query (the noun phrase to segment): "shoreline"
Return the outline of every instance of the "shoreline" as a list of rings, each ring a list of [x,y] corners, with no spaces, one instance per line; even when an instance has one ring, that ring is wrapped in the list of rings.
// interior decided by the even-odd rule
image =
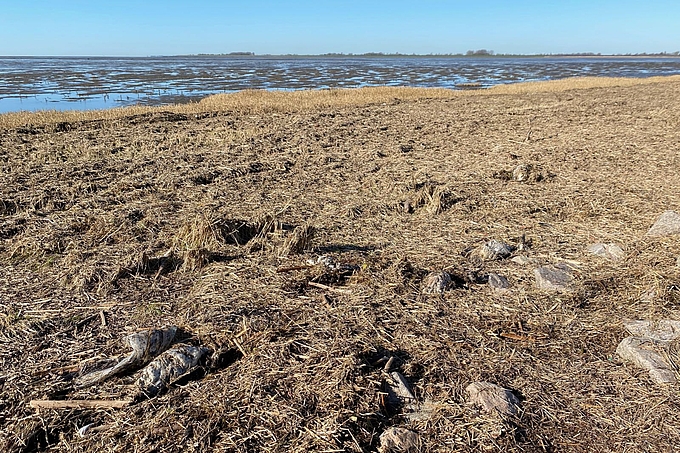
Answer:
[[[217,111],[270,109],[284,112],[287,107],[292,112],[299,110],[339,106],[360,106],[378,102],[385,102],[395,98],[405,100],[436,98],[453,98],[461,96],[483,96],[491,94],[525,93],[613,87],[665,83],[670,83],[680,80],[680,75],[641,78],[579,77],[554,80],[511,83],[473,90],[467,89],[455,90],[443,88],[381,87],[304,90],[285,91],[281,90],[245,90],[232,93],[211,95],[196,103],[174,104],[159,106],[139,106],[117,107],[101,110],[77,110],[61,111],[51,110],[27,111],[0,113],[0,128],[15,127],[31,123],[38,125],[59,122],[101,120],[119,118],[126,116],[165,111],[187,114],[205,113],[213,109]],[[303,106],[295,106],[294,102],[302,102]]]

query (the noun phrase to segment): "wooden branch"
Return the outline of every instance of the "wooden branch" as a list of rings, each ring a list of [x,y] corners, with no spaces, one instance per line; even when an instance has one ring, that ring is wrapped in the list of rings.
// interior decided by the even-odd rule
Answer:
[[[33,400],[28,404],[32,407],[38,409],[44,408],[51,409],[70,409],[74,408],[76,409],[99,408],[123,408],[130,404],[133,400]]]

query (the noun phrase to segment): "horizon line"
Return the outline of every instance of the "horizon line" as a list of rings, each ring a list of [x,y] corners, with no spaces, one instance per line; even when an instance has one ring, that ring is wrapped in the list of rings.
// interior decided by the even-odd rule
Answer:
[[[483,49],[475,51],[469,51],[465,53],[396,53],[376,52],[354,53],[331,52],[314,54],[298,54],[294,53],[278,54],[247,52],[205,53],[171,54],[129,55],[69,55],[65,54],[55,55],[0,55],[0,58],[162,58],[185,57],[238,57],[242,58],[255,57],[369,57],[451,57],[478,58],[509,57],[680,57],[680,51],[665,52],[610,53],[588,52],[558,53],[521,53],[517,54],[509,53],[497,53]]]

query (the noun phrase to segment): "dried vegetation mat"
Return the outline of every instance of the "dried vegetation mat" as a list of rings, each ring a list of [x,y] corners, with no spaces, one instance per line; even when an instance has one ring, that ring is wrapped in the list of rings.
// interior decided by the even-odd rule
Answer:
[[[615,350],[626,334],[623,320],[680,319],[680,235],[644,235],[663,211],[680,209],[680,80],[670,78],[639,81],[569,81],[476,92],[362,90],[317,95],[246,93],[236,98],[213,98],[195,106],[95,114],[83,119],[56,114],[0,116],[0,450],[10,452],[397,451],[673,451],[680,436],[680,401],[676,385],[657,385],[646,370],[623,362]],[[150,348],[124,339],[173,325],[170,350],[153,360]],[[140,381],[166,379],[143,398],[135,397]],[[675,344],[664,349],[669,363],[676,363]],[[557,280],[539,287],[536,278],[557,276]],[[141,368],[151,359],[160,369]],[[129,355],[127,342],[142,351]],[[610,260],[588,250],[605,250]],[[570,284],[562,291],[558,276]]]

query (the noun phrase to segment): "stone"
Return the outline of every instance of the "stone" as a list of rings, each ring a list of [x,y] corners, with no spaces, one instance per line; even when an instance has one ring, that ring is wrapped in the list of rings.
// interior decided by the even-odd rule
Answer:
[[[498,260],[508,258],[512,253],[514,249],[513,247],[505,243],[495,240],[491,240],[480,247],[478,251],[479,256],[484,260],[490,261],[493,260]]]
[[[659,295],[659,294],[656,288],[649,288],[642,292],[640,296],[639,301],[643,303],[652,303],[658,299]]]
[[[488,273],[488,284],[494,291],[501,292],[505,292],[510,288],[510,284],[506,277],[499,274],[493,273]]]
[[[469,395],[469,400],[471,404],[478,406],[483,410],[488,413],[505,416],[510,416],[516,414],[518,410],[520,402],[516,396],[509,390],[488,382],[476,382],[467,386],[466,390]]]
[[[401,373],[395,371],[390,373],[389,373],[385,383],[385,388],[387,395],[387,405],[391,410],[395,410],[399,408],[410,409],[416,409],[416,399],[407,380]]]
[[[442,293],[450,287],[452,283],[451,275],[444,271],[437,271],[431,273],[426,276],[423,282],[422,292],[426,294],[435,294]]]
[[[645,235],[652,237],[660,237],[680,234],[680,214],[674,211],[670,210],[664,212],[657,220],[648,231]]]
[[[438,407],[430,402],[419,403],[416,398],[407,379],[400,373],[395,371],[388,374],[384,384],[384,389],[387,394],[385,403],[389,411],[394,412],[401,411],[401,415],[407,420],[414,421],[423,421],[430,420]]]
[[[608,259],[612,261],[618,261],[624,258],[625,255],[623,250],[615,244],[611,243],[607,244],[601,243],[597,243],[591,245],[587,247],[587,251],[594,255],[596,255]]]
[[[661,342],[670,342],[680,337],[680,321],[667,319],[663,319],[656,322],[645,320],[628,320],[624,321],[624,325],[630,334],[637,337],[642,337]]]
[[[537,264],[538,262],[536,259],[527,257],[523,255],[519,255],[512,258],[511,257],[511,261],[524,266],[532,264]]]
[[[524,164],[520,164],[513,169],[512,174],[512,179],[519,182],[524,182],[529,180],[532,168],[531,165]]]
[[[678,256],[676,260],[676,266],[679,267],[680,267],[680,256]]]
[[[436,412],[439,410],[440,406],[436,403],[429,401],[425,401],[412,407],[414,407],[413,412],[409,412],[401,415],[407,420],[416,422],[420,422],[432,420]]]
[[[422,451],[422,443],[419,435],[415,432],[404,428],[394,427],[389,427],[380,436],[380,446],[377,451],[380,453],[417,453]]]
[[[669,364],[661,353],[666,347],[665,343],[642,337],[626,337],[617,347],[616,352],[624,361],[632,363],[641,368],[648,370],[651,380],[658,384],[676,384],[677,380],[673,369]]]
[[[573,278],[570,272],[566,271],[566,267],[561,267],[550,265],[540,267],[534,270],[534,274],[538,288],[544,290],[563,292],[569,292],[573,290]]]

